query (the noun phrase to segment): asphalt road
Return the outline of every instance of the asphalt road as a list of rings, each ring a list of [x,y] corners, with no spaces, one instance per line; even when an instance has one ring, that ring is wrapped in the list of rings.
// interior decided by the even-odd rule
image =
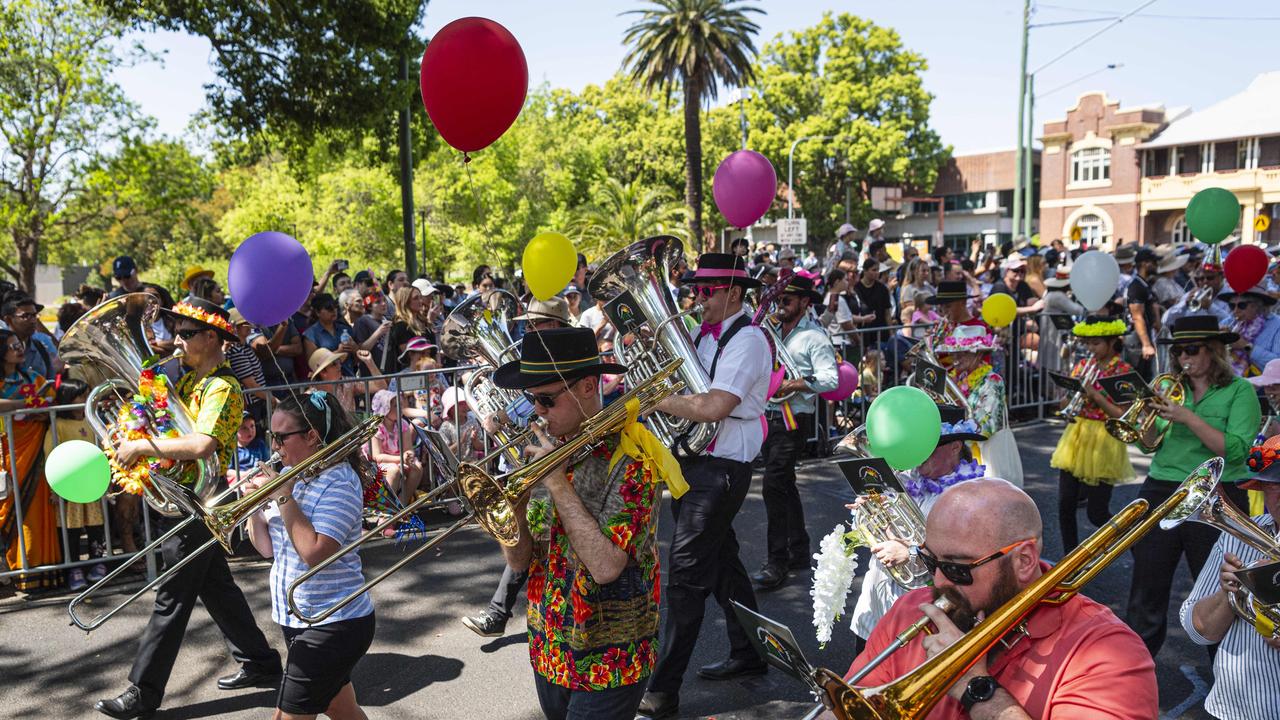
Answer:
[[[379,586],[375,593],[378,627],[372,649],[355,670],[354,681],[360,701],[371,718],[540,719],[528,659],[521,605],[504,638],[481,639],[462,626],[457,619],[484,608],[501,573],[502,560],[494,542],[477,529],[461,532],[424,558]],[[91,703],[122,691],[151,603],[144,597],[90,636],[69,625],[65,609],[66,595],[39,598],[8,597],[0,602],[0,718],[99,718]],[[265,718],[274,704],[274,690],[219,691],[214,679],[235,669],[216,628],[203,608],[195,610],[159,719]],[[710,601],[706,621],[680,701],[685,717],[748,718],[801,718],[813,704],[802,685],[776,672],[744,682],[713,683],[696,678],[691,669],[723,658],[727,651],[722,614]],[[1168,718],[1206,718],[1200,703],[1212,676],[1206,651],[1188,641],[1176,622],[1176,610],[1192,583],[1183,566],[1175,583],[1169,638],[1157,659],[1162,713]],[[831,643],[821,651],[813,637],[808,573],[801,572],[779,590],[759,595],[760,611],[792,627],[812,663],[843,671],[852,660],[848,623],[838,623]],[[1026,468],[1026,487],[1042,509],[1049,560],[1061,557],[1055,507],[1056,474],[1047,463],[1062,426],[1042,423],[1019,426],[1016,433]],[[838,471],[823,461],[809,461],[801,468],[800,481],[814,543],[845,517],[849,491]],[[271,624],[266,562],[236,560],[232,568],[271,643],[284,652],[279,630]],[[757,482],[735,523],[746,564],[753,572],[763,559],[765,519]],[[1121,612],[1132,568],[1128,554],[1094,580],[1085,593]],[[394,562],[407,548],[387,543],[364,553],[366,573],[378,572]],[[1116,489],[1113,512],[1137,495],[1137,484]],[[662,528],[664,547],[672,525],[664,509]],[[1080,510],[1082,536],[1093,530]],[[1134,456],[1141,478],[1146,460]]]

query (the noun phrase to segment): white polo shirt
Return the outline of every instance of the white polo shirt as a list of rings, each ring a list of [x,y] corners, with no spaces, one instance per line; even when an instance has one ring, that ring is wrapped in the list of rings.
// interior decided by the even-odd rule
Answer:
[[[711,388],[729,392],[740,399],[739,403],[721,424],[712,448],[707,451],[709,455],[742,462],[750,462],[758,454],[764,439],[764,423],[761,418],[765,411],[772,360],[767,340],[760,328],[749,326],[741,329],[731,339],[720,354]],[[697,354],[705,369],[709,372],[717,349],[717,340],[708,332],[697,345]],[[740,311],[722,321],[722,330],[726,333],[744,312]]]

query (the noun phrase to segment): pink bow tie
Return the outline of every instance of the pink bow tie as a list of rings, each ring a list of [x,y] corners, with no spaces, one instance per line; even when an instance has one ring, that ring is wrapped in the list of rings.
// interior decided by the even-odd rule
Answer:
[[[700,333],[700,337],[708,334],[712,335],[714,339],[719,340],[722,332],[722,323],[718,322],[713,324],[705,322],[701,324]]]

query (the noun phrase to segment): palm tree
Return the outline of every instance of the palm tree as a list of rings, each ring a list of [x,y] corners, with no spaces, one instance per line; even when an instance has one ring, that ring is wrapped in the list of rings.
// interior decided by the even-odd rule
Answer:
[[[627,12],[641,17],[625,31],[624,43],[631,46],[623,63],[645,90],[663,89],[669,97],[673,85],[678,82],[683,91],[686,162],[686,200],[690,233],[695,243],[702,244],[702,164],[700,110],[703,100],[716,99],[719,83],[741,87],[750,83],[754,74],[752,60],[756,52],[752,37],[760,29],[747,15],[764,12],[753,6],[744,6],[741,0],[647,0],[652,7]]]
[[[606,178],[600,192],[592,204],[579,210],[569,229],[576,236],[577,244],[589,257],[602,258],[632,242],[659,234],[684,234],[680,227],[686,216],[686,209],[665,191],[644,188],[637,179],[625,186],[619,181],[611,177]]]

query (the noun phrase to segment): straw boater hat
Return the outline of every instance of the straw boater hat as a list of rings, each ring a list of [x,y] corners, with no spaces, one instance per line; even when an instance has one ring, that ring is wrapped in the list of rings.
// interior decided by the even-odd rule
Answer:
[[[1277,300],[1269,294],[1264,287],[1260,285],[1256,285],[1240,294],[1230,290],[1220,293],[1217,297],[1224,300],[1230,301],[1241,295],[1257,301],[1268,307],[1275,304]]]
[[[1162,274],[1178,270],[1188,262],[1190,256],[1183,254],[1172,254],[1164,256],[1159,262],[1157,268],[1157,274]]]
[[[546,384],[558,380],[570,381],[587,376],[605,374],[626,374],[627,366],[602,362],[594,332],[588,328],[569,327],[544,330],[525,334],[520,343],[520,359],[509,362],[497,368],[492,375],[494,384],[504,389],[522,389]]]
[[[735,254],[723,253],[704,253],[698,257],[697,268],[688,282],[692,284],[714,284],[727,283],[740,286],[748,289],[758,287],[762,284],[759,280],[751,277],[748,272],[745,260]]]
[[[822,303],[824,299],[823,295],[814,289],[814,279],[792,273],[787,280],[787,284],[780,294],[791,294],[809,298],[812,304],[816,305]]]
[[[1222,330],[1219,326],[1217,317],[1209,315],[1195,315],[1178,318],[1171,326],[1170,337],[1157,339],[1158,344],[1172,344],[1214,340],[1229,344],[1236,341],[1240,336],[1234,332]]]
[[[189,292],[191,282],[200,277],[214,278],[214,274],[213,270],[206,269],[199,265],[188,266],[180,283],[180,289]]]
[[[1061,289],[1070,286],[1070,267],[1058,267],[1053,277],[1047,278],[1044,281],[1045,286],[1050,289]]]
[[[963,281],[941,281],[935,294],[927,298],[926,302],[929,304],[941,305],[956,301],[962,301],[974,297],[974,296],[968,293],[967,284]]]
[[[561,322],[565,326],[571,325],[567,300],[562,297],[554,296],[546,300],[534,300],[530,302],[525,313],[513,319],[519,321],[553,320]]]
[[[198,298],[191,298],[183,302],[178,303],[171,309],[162,308],[160,312],[169,316],[175,320],[182,319],[187,319],[215,331],[223,340],[236,341],[240,339],[231,324],[228,311],[217,305],[207,300]]]
[[[984,441],[989,439],[981,433],[976,423],[967,417],[965,410],[958,406],[949,404],[937,404],[941,420],[940,436],[937,445],[941,446],[952,442],[965,441]]]
[[[936,354],[955,353],[991,352],[999,348],[997,340],[985,325],[958,325],[935,346]]]
[[[313,352],[308,359],[308,366],[310,370],[310,378],[314,379],[323,370],[329,366],[336,363],[341,363],[347,359],[347,353],[343,352],[334,352],[320,346]]]
[[[1125,335],[1127,331],[1126,323],[1121,319],[1095,315],[1090,315],[1081,322],[1076,323],[1071,330],[1075,337],[1095,337],[1102,338],[1119,337]]]

